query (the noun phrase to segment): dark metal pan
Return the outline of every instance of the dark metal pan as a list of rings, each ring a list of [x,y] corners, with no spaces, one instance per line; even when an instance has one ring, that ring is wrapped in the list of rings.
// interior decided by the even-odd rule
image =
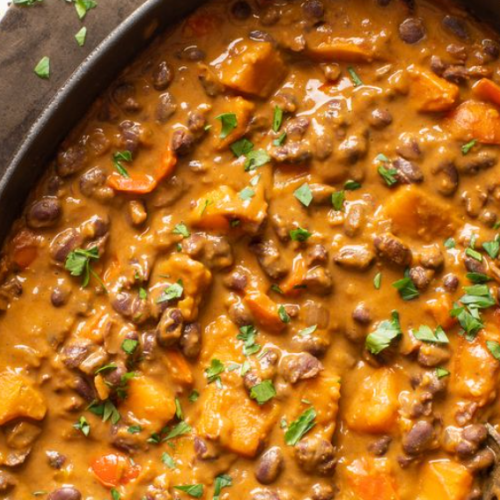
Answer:
[[[12,160],[6,167],[0,164],[0,242],[4,239],[13,222],[20,212],[24,202],[60,142],[83,115],[101,91],[105,89],[119,72],[156,36],[166,27],[178,21],[203,2],[203,0],[148,0],[140,7],[103,41],[70,78],[33,126],[20,145]],[[465,2],[467,9],[500,31],[500,0],[469,0]]]

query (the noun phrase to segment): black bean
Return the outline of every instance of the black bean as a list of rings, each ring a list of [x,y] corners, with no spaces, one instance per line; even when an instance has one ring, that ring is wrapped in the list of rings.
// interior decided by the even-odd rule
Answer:
[[[158,103],[156,109],[156,120],[161,123],[166,123],[175,113],[177,109],[177,105],[174,98],[170,92],[167,92],[160,95]]]
[[[268,33],[260,30],[254,30],[249,33],[249,38],[254,41],[263,42],[275,43],[275,41],[273,37]]]
[[[194,436],[194,450],[196,455],[198,459],[205,461],[216,459],[218,457],[218,453],[213,445],[198,436]]]
[[[323,370],[323,365],[316,357],[308,353],[299,353],[297,354],[292,354],[282,357],[280,364],[280,372],[284,379],[293,384],[299,381],[314,378]]]
[[[70,252],[78,247],[82,241],[81,234],[75,229],[71,228],[62,232],[55,236],[51,243],[50,248],[50,252],[55,261],[60,262],[64,262],[66,258]]]
[[[370,311],[368,307],[367,307],[365,303],[361,303],[356,306],[352,313],[353,320],[360,324],[365,325],[370,324],[372,320],[372,316]]]
[[[398,238],[389,233],[384,233],[384,234],[376,236],[374,240],[374,244],[378,255],[383,259],[397,266],[406,267],[410,265],[412,260],[412,253],[409,247]]]
[[[239,327],[251,324],[255,321],[252,315],[245,305],[239,301],[230,305],[228,309],[228,314],[231,320]]]
[[[231,12],[232,16],[238,20],[245,20],[249,18],[252,14],[252,9],[249,3],[243,0],[241,0],[234,3],[231,7]]]
[[[194,136],[191,132],[186,129],[182,128],[174,131],[171,142],[171,146],[174,152],[180,156],[184,156],[190,154],[193,149],[195,144],[195,140]]]
[[[172,81],[173,77],[173,72],[171,68],[166,61],[161,61],[153,73],[153,85],[156,90],[160,91],[165,90],[169,86]]]
[[[67,368],[73,369],[78,367],[88,355],[90,351],[90,345],[81,343],[79,344],[71,344],[64,347],[62,351],[63,362]]]
[[[308,291],[313,294],[322,296],[330,294],[333,288],[333,282],[331,274],[325,267],[321,266],[317,266],[307,271],[302,284],[307,287]]]
[[[67,302],[69,298],[71,291],[69,287],[58,287],[60,286],[54,288],[51,294],[51,302],[54,307],[58,308],[64,306]]]
[[[450,352],[446,347],[432,344],[426,344],[421,345],[419,349],[418,354],[417,360],[420,365],[424,367],[433,367],[441,365],[449,360],[450,356]]]
[[[130,151],[133,155],[137,152],[143,141],[144,131],[144,127],[140,123],[127,120],[121,123],[119,127],[120,131],[121,139],[121,145],[125,150]]]
[[[271,26],[275,24],[280,20],[281,14],[277,7],[271,5],[263,11],[260,17],[260,21],[262,25],[267,26]]]
[[[72,146],[65,150],[60,152],[57,157],[56,169],[58,174],[62,177],[67,177],[83,169],[87,160],[86,150],[81,146],[77,145],[76,146]]]
[[[497,60],[500,56],[500,46],[496,41],[489,39],[485,39],[482,41],[482,45],[484,54],[488,56],[488,61],[486,62]]]
[[[26,220],[28,226],[33,229],[45,228],[54,226],[60,218],[62,213],[62,209],[60,201],[54,197],[45,197],[34,203],[28,210]]]
[[[353,165],[365,157],[368,151],[368,142],[365,136],[359,135],[351,135],[339,144],[338,149],[338,160],[344,164]]]
[[[457,276],[453,274],[447,274],[443,279],[443,285],[448,292],[453,292],[457,290],[459,284],[459,280]]]
[[[324,15],[324,3],[320,0],[307,0],[302,7],[304,14],[309,17],[315,19],[321,19]]]
[[[78,377],[75,382],[74,390],[86,401],[91,402],[96,399],[96,394],[93,386],[86,379],[82,377]]]
[[[264,272],[273,280],[280,280],[288,273],[289,269],[280,252],[275,242],[269,239],[264,241],[251,243],[249,247],[250,249],[257,257],[258,262]]]
[[[194,62],[198,62],[203,60],[205,57],[205,52],[197,47],[198,46],[191,46],[187,47],[183,50],[181,55],[182,59]]]
[[[415,44],[422,40],[426,35],[426,30],[422,19],[416,18],[411,17],[406,19],[399,27],[399,36],[405,43],[410,44]]]
[[[472,473],[487,470],[495,463],[496,459],[495,455],[491,449],[487,448],[479,451],[466,465],[467,467]]]
[[[282,163],[286,162],[295,164],[308,162],[312,157],[312,152],[309,143],[306,141],[298,141],[287,143],[286,145],[274,148],[271,152],[271,156],[277,163]]]
[[[81,176],[79,186],[80,184],[80,189],[83,194],[88,197],[92,197],[97,190],[105,185],[107,179],[107,175],[103,170],[98,167],[96,167],[87,171]]]
[[[191,323],[184,326],[181,336],[179,340],[179,344],[182,352],[188,359],[192,359],[196,358],[199,354],[201,350],[201,328],[199,323]]]
[[[61,469],[64,465],[67,459],[66,456],[56,451],[47,451],[46,454],[48,461],[50,467],[57,470]]]
[[[378,108],[373,110],[369,116],[368,120],[371,126],[376,129],[382,129],[387,127],[392,124],[393,120],[392,114],[386,109]]]
[[[402,445],[406,454],[411,455],[417,455],[429,449],[435,439],[433,426],[429,422],[421,420],[417,422],[403,438]]]
[[[464,428],[463,433],[463,438],[477,445],[483,444],[486,440],[488,436],[488,432],[485,425],[481,424],[471,424]]]
[[[310,473],[314,473],[322,475],[331,475],[336,465],[335,450],[331,443],[320,437],[312,436],[306,436],[295,446],[296,458],[300,467],[305,471]]]
[[[343,267],[354,270],[362,271],[371,266],[375,258],[374,253],[365,245],[346,245],[340,249],[338,253],[333,258],[335,263]]]
[[[48,495],[48,500],[81,500],[82,496],[79,490],[71,486],[66,486],[55,490]]]
[[[317,244],[307,250],[306,257],[306,262],[308,266],[326,264],[328,261],[328,251],[324,245],[320,244]]]
[[[313,300],[307,300],[302,307],[301,310],[303,314],[305,324],[308,326],[312,326],[316,325],[320,329],[324,329],[328,328],[330,320],[330,314],[329,309],[320,304]]]
[[[291,140],[296,140],[300,139],[304,136],[308,129],[310,124],[310,120],[306,117],[299,117],[291,119],[287,122],[286,127],[287,138]]]
[[[464,263],[466,268],[468,272],[473,273],[487,274],[487,265],[484,259],[481,261],[479,261],[468,255],[464,255]]]
[[[436,55],[432,55],[431,57],[430,64],[431,69],[436,75],[441,76],[442,76],[444,72],[448,66],[449,65],[445,63],[442,58]]]
[[[463,20],[451,15],[446,15],[443,19],[442,23],[444,27],[459,38],[463,40],[467,40],[469,36],[468,31],[466,24]]]
[[[469,73],[466,67],[462,65],[449,65],[445,70],[442,75],[443,78],[451,82],[459,85],[468,81],[469,77]]]
[[[434,275],[433,271],[420,266],[416,266],[411,268],[409,272],[409,276],[419,291],[425,291],[429,286],[431,282]]]
[[[177,343],[182,334],[183,328],[183,317],[181,311],[176,308],[167,308],[163,313],[157,328],[157,340],[160,345],[164,347],[170,347]]]
[[[246,274],[242,269],[236,268],[225,276],[223,280],[225,286],[230,289],[240,292],[244,291],[248,284],[248,278]]]
[[[191,111],[188,116],[188,121],[187,125],[189,130],[194,133],[199,133],[204,131],[206,124],[206,118],[204,114],[198,111]]]
[[[255,477],[261,484],[268,485],[276,481],[283,469],[284,462],[283,453],[279,447],[275,446],[266,451],[258,460],[255,471]]]
[[[202,262],[207,267],[211,269],[223,269],[231,266],[234,260],[232,248],[227,238],[223,236],[216,236],[201,232],[193,233],[190,237],[183,240],[182,245],[183,252],[184,252],[194,259]]]
[[[449,196],[453,195],[456,191],[458,187],[459,183],[459,175],[457,170],[454,164],[450,162],[441,163],[437,168],[432,170],[433,175],[435,176],[434,183],[438,192],[444,196]]]
[[[416,164],[403,158],[398,158],[393,162],[393,166],[397,171],[396,175],[399,181],[404,184],[420,183],[423,182],[424,178],[423,174],[419,166]]]
[[[390,436],[383,436],[368,446],[368,451],[374,455],[380,457],[385,455],[389,449],[392,439]]]
[[[127,82],[123,82],[114,87],[112,91],[112,96],[115,102],[122,110],[130,112],[135,112],[139,110],[140,106],[136,99],[136,90],[134,85]]]
[[[396,150],[399,155],[407,160],[411,161],[415,161],[421,158],[422,154],[419,144],[416,138],[406,133],[401,139],[401,143],[397,146]]]

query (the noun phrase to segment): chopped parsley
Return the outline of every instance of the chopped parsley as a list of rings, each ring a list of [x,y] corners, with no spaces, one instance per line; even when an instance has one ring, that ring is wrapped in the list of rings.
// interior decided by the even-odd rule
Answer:
[[[391,345],[391,342],[401,336],[402,334],[399,318],[399,314],[394,310],[392,313],[392,319],[383,321],[378,325],[375,331],[371,333],[366,337],[365,346],[370,353],[377,355]]]
[[[182,280],[178,280],[178,282],[171,285],[164,290],[162,295],[156,301],[158,304],[171,301],[182,297],[184,291],[183,286]]]
[[[480,262],[482,262],[483,258],[483,256],[477,251],[470,247],[465,250],[466,255]]]
[[[253,150],[249,152],[246,156],[246,160],[244,166],[245,171],[249,171],[254,170],[270,162],[271,158],[265,150],[259,149],[261,150]]]
[[[238,193],[238,196],[244,201],[248,201],[252,199],[255,195],[255,191],[249,187],[246,187]]]
[[[168,467],[170,469],[174,469],[176,468],[176,464],[172,457],[166,452],[163,452],[161,457],[162,463]]]
[[[498,256],[500,249],[500,243],[497,236],[493,241],[483,243],[482,247],[492,259],[496,259]]]
[[[343,211],[344,207],[345,197],[345,191],[341,190],[336,192],[332,194],[331,198],[333,207],[337,211]]]
[[[273,145],[277,147],[281,146],[285,141],[287,137],[287,133],[286,132],[282,132],[282,134],[277,138],[273,140]]]
[[[219,500],[221,491],[224,488],[232,486],[232,479],[229,475],[225,474],[221,474],[216,477],[214,484],[214,491],[213,500]]]
[[[175,398],[175,405],[176,409],[175,413],[176,417],[180,420],[184,420],[184,416],[181,404],[179,399],[177,398]]]
[[[92,270],[90,264],[91,260],[99,260],[99,252],[97,246],[88,250],[78,249],[71,251],[66,258],[65,269],[69,271],[72,276],[78,277],[82,276],[82,286],[85,288],[89,283],[91,274],[98,278],[99,281],[102,281],[98,277]]]
[[[449,340],[445,332],[441,326],[438,326],[434,332],[429,326],[425,325],[421,325],[418,330],[414,334],[415,338],[418,340],[429,343],[444,344],[448,344]]]
[[[121,420],[121,416],[114,404],[110,400],[106,400],[105,402],[99,403],[96,402],[91,404],[88,408],[89,411],[98,416],[102,417],[102,421],[106,423],[109,419],[114,426]]]
[[[84,19],[88,11],[97,7],[97,2],[93,0],[75,0],[74,2],[75,4],[75,8],[78,16],[80,20]]]
[[[376,274],[373,280],[373,282],[375,289],[379,290],[381,288],[382,274],[381,272],[380,272]]]
[[[219,360],[215,358],[211,360],[210,367],[205,370],[206,377],[209,384],[216,381],[216,380],[220,380],[220,374],[224,373],[225,368],[223,363]]]
[[[129,356],[134,354],[138,348],[139,342],[138,340],[130,339],[125,339],[122,344],[121,347],[124,352]]]
[[[270,380],[266,380],[262,382],[253,386],[250,390],[250,397],[255,400],[260,405],[262,405],[269,401],[276,396],[276,391],[272,381]]]
[[[76,33],[75,38],[77,42],[80,47],[83,47],[85,44],[87,33],[87,28],[85,27],[83,27]]]
[[[227,138],[233,130],[237,127],[238,123],[236,114],[232,113],[227,113],[219,115],[215,118],[220,121],[222,126],[220,136],[221,140]]]
[[[280,318],[281,321],[286,324],[290,323],[291,319],[288,313],[283,305],[280,305],[278,309],[278,314]]]
[[[173,234],[175,234],[183,236],[184,238],[188,238],[191,234],[188,228],[185,223],[181,222],[181,223],[175,225],[173,232]]]
[[[39,63],[35,66],[34,71],[37,76],[42,79],[49,79],[50,77],[50,61],[49,57],[45,56],[38,62]]]
[[[282,289],[276,284],[272,284],[270,288],[273,291],[278,294],[283,295],[284,293]]]
[[[486,275],[482,273],[472,272],[466,274],[466,278],[472,282],[476,284],[483,284],[488,282],[492,279]]]
[[[114,166],[120,175],[128,179],[130,176],[127,170],[124,166],[122,162],[132,162],[132,153],[129,151],[120,151],[113,154],[113,162]]]
[[[84,416],[81,416],[76,424],[72,426],[77,430],[81,431],[84,436],[88,437],[90,433],[90,425],[87,420]]]
[[[190,425],[184,421],[181,421],[168,431],[168,434],[166,428],[162,430],[162,434],[167,433],[166,435],[162,440],[164,442],[186,434],[190,433],[192,429]]]
[[[247,356],[253,355],[260,351],[261,347],[256,341],[256,337],[258,333],[256,329],[253,325],[247,325],[240,327],[240,332],[237,336],[237,340],[242,340],[244,343],[243,349],[243,353]]]
[[[173,486],[175,487],[173,488],[186,493],[190,496],[196,498],[201,498],[203,494],[204,486],[201,484],[194,484],[190,485],[183,485]]]
[[[456,244],[454,239],[450,237],[446,241],[445,239],[444,245],[447,249],[451,249],[455,248]]]
[[[198,391],[197,390],[193,390],[189,396],[188,395],[188,400],[191,402],[196,402],[199,398],[200,395]]]
[[[252,142],[245,138],[244,138],[232,143],[230,147],[231,150],[236,157],[238,157],[246,155],[252,151],[254,146]]]
[[[148,296],[148,294],[147,290],[141,287],[139,289],[139,298],[142,300],[146,300]]]
[[[275,106],[274,110],[273,121],[272,127],[273,131],[277,133],[280,129],[283,121],[283,110],[279,106]]]
[[[353,191],[361,188],[361,184],[359,182],[352,180],[347,180],[344,185],[344,189],[349,191]]]
[[[396,184],[398,181],[396,177],[397,173],[397,170],[393,168],[386,168],[386,167],[382,165],[378,167],[378,172],[388,186],[390,187]]]
[[[315,425],[316,412],[314,408],[310,407],[301,414],[298,419],[292,422],[291,423],[285,433],[285,441],[287,445],[294,446],[301,440],[304,435],[312,429]]]
[[[441,367],[437,367],[436,370],[436,374],[439,379],[444,378],[450,375],[450,372],[446,369]]]
[[[405,277],[395,282],[391,285],[398,290],[399,294],[403,300],[408,301],[416,298],[420,295],[418,291],[410,277]]]
[[[113,488],[110,491],[112,500],[119,500],[121,499],[121,495],[117,489]]]
[[[307,241],[312,234],[313,233],[311,233],[305,229],[299,227],[299,228],[291,230],[290,231],[289,233],[292,240],[292,241],[296,241],[303,242]]]
[[[468,154],[478,142],[476,139],[474,139],[469,142],[465,144],[461,147],[462,153],[464,156]]]
[[[496,360],[500,361],[500,344],[496,341],[486,341],[487,348]]]
[[[298,188],[294,191],[294,197],[304,205],[305,207],[309,207],[313,199],[313,197],[309,184],[305,183]]]
[[[142,426],[138,425],[128,426],[127,432],[131,434],[137,434],[143,431]]]
[[[363,85],[363,83],[359,76],[353,67],[348,67],[347,69],[354,86],[354,87],[358,87]]]
[[[12,0],[12,1],[14,5],[25,6],[30,6],[34,5],[43,1],[44,0]]]
[[[299,331],[298,334],[301,336],[308,336],[315,332],[317,329],[317,325],[313,325],[311,326],[306,328]]]

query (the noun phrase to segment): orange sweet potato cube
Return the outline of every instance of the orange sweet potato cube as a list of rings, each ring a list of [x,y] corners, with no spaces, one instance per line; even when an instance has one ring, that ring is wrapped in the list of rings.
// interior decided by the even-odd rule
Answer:
[[[220,151],[228,147],[233,143],[245,135],[253,113],[255,109],[255,105],[251,102],[241,97],[233,97],[227,99],[224,104],[222,112],[219,114],[231,113],[235,115],[236,119],[236,127],[232,129],[226,137],[221,137],[222,127],[222,122],[214,128],[216,134],[215,143],[215,148]]]
[[[410,89],[410,103],[414,105],[419,112],[441,112],[451,110],[457,103],[459,96],[459,87],[456,85],[445,80],[426,70],[411,68],[410,73],[411,82]]]
[[[237,45],[234,50],[218,67],[220,80],[223,84],[237,92],[250,95],[266,98],[273,92],[286,75],[287,70],[279,52],[270,42],[256,42],[246,41]]]
[[[420,476],[420,485],[417,500],[465,500],[470,492],[473,480],[472,475],[465,466],[450,460],[440,460],[428,463],[424,466]]]
[[[347,405],[346,416],[346,421],[349,428],[355,431],[373,434],[384,433],[391,433],[393,427],[396,422],[399,405],[398,400],[397,374],[392,370],[387,368],[379,368],[363,378],[355,396],[351,399]]]
[[[346,468],[346,477],[348,485],[358,500],[399,500],[399,495],[396,488],[396,482],[389,468],[389,463],[387,459],[383,459],[361,458],[354,461]]]

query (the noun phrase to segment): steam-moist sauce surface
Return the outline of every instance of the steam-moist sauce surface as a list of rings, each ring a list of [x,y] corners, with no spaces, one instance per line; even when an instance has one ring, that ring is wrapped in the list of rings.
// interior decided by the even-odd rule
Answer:
[[[269,500],[469,500],[494,497],[499,414],[500,320],[498,304],[500,94],[498,64],[499,48],[494,35],[451,4],[372,0],[211,1],[162,38],[119,77],[62,145],[3,248],[0,295],[0,497],[9,499],[92,500],[159,500],[199,498]]]

